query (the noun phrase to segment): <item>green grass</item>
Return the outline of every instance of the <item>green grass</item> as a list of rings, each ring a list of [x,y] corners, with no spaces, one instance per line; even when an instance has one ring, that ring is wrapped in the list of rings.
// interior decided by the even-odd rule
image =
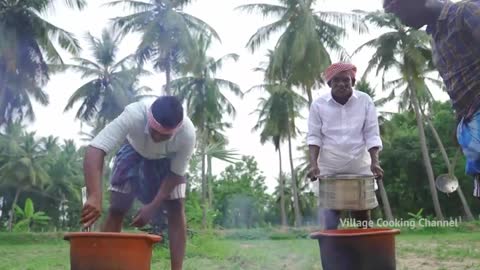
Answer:
[[[184,270],[247,269],[286,269],[317,270],[321,269],[318,243],[314,240],[309,239],[306,231],[297,230],[286,233],[272,230],[261,229],[257,230],[237,230],[205,233],[197,232],[193,238],[188,240],[187,253],[184,265]],[[445,269],[480,269],[480,231],[469,227],[469,230],[439,231],[431,231],[403,232],[397,236],[397,269],[401,270],[412,269],[416,270]],[[63,240],[62,234],[36,234],[0,233],[0,269],[19,270],[62,270],[69,269],[69,243]],[[169,269],[169,254],[167,249],[161,245],[154,248],[152,263],[152,269]]]

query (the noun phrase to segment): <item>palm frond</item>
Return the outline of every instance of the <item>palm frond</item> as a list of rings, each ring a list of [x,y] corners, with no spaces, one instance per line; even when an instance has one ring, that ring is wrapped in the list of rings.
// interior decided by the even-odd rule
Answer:
[[[232,60],[235,62],[237,62],[239,58],[239,55],[237,54],[232,53],[223,56],[215,61],[209,65],[208,69],[214,74],[217,72],[215,71],[222,69],[223,65],[225,61]]]
[[[87,5],[87,1],[85,0],[64,0],[65,4],[70,8],[75,8],[80,10],[84,9]]]
[[[236,10],[243,11],[249,13],[249,14],[259,12],[265,17],[270,16],[281,16],[287,12],[287,8],[283,6],[268,4],[263,4],[259,3],[257,4],[248,4],[239,6],[234,9]]]
[[[120,0],[118,1],[113,1],[103,4],[104,6],[111,7],[116,7],[120,5],[124,5],[123,6],[133,10],[136,12],[141,12],[153,9],[154,5],[150,3],[141,1],[127,0]]]
[[[275,22],[268,25],[262,27],[258,29],[254,35],[252,35],[247,43],[246,47],[248,47],[249,48],[251,52],[255,52],[261,45],[262,44],[269,39],[271,35],[279,31],[283,28],[287,26],[287,22],[280,20]]]
[[[42,18],[35,12],[31,12],[30,15],[32,17],[33,23],[32,23],[36,29],[40,34],[43,41],[40,44],[46,51],[47,55],[53,60],[58,60],[63,63],[58,53],[53,46],[49,46],[42,46],[47,44],[46,40],[51,38],[57,41],[61,48],[62,48],[74,55],[77,55],[80,51],[81,48],[78,40],[70,33],[48,22]]]
[[[215,144],[210,144],[206,146],[205,153],[206,155],[219,160],[230,163],[234,163],[241,159],[238,158],[239,155],[237,151],[238,150],[229,150],[224,148],[224,144],[222,143],[213,143]]]
[[[215,83],[219,85],[220,87],[224,87],[228,89],[237,96],[243,98],[244,94],[242,92],[240,88],[237,84],[227,80],[219,79],[214,79]]]
[[[207,32],[207,33],[212,35],[215,39],[221,42],[221,39],[219,35],[213,27],[212,27],[204,21],[196,17],[184,12],[179,12],[184,19],[188,27],[197,31],[201,33]]]
[[[348,23],[350,24],[350,28],[359,33],[359,34],[363,34],[368,32],[368,27],[362,19],[362,16],[358,14],[353,13],[334,12],[330,12],[332,11],[326,12],[321,11],[315,13],[321,20],[332,23],[346,29]]]

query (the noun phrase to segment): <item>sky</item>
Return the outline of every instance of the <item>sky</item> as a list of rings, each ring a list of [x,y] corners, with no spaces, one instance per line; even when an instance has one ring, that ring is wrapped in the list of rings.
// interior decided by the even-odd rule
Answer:
[[[243,92],[263,82],[263,75],[252,70],[265,60],[267,49],[273,49],[278,37],[276,34],[253,55],[245,46],[250,36],[260,27],[272,21],[275,18],[264,18],[259,14],[249,14],[234,9],[240,5],[252,3],[277,3],[270,0],[197,0],[185,8],[186,12],[203,20],[213,27],[221,37],[221,43],[215,42],[210,50],[211,55],[217,58],[229,53],[237,53],[240,57],[238,61],[226,64],[217,76],[238,83]],[[277,184],[276,179],[278,175],[278,155],[272,144],[260,145],[259,133],[251,131],[259,116],[251,113],[257,108],[258,100],[265,93],[253,92],[240,99],[224,91],[226,95],[236,108],[236,116],[232,121],[233,127],[226,132],[229,142],[229,148],[237,150],[238,154],[254,156],[266,178],[267,189],[271,193]],[[80,145],[85,144],[79,135],[81,128],[80,121],[75,120],[76,107],[67,113],[63,110],[71,94],[85,82],[78,73],[68,71],[63,73],[53,75],[45,89],[50,98],[50,105],[46,107],[35,104],[34,109],[37,120],[28,126],[29,130],[36,131],[39,136],[53,135],[65,139],[73,139]],[[104,6],[106,0],[88,0],[88,7],[81,12],[68,9],[60,4],[51,12],[44,16],[50,22],[74,34],[81,42],[83,49],[81,57],[92,59],[85,42],[85,34],[89,32],[98,37],[113,17],[129,14],[129,10]],[[374,11],[382,9],[382,0],[317,0],[315,10],[348,12],[354,10]],[[368,34],[358,35],[354,33],[341,42],[350,54],[362,44],[382,33],[382,29],[370,29]],[[130,35],[124,39],[119,52],[119,59],[135,51],[139,41],[138,35]],[[141,83],[154,89],[154,94],[158,94],[165,81],[163,73],[154,73],[154,75],[142,79]],[[352,61],[358,68],[358,74],[363,74],[373,50],[366,50],[352,57]],[[369,75],[369,82],[375,87],[378,98],[387,94],[380,90],[381,79]],[[307,132],[308,109],[302,112],[303,119],[297,121],[299,130]],[[288,148],[286,142],[282,148],[284,170],[289,169]],[[220,162],[214,162],[213,173],[220,173],[227,164]],[[314,98],[329,91],[326,87],[314,90]],[[433,94],[440,100],[446,100],[448,96],[444,92],[437,91]],[[397,106],[393,103],[378,110],[395,111]],[[293,149],[302,144],[305,136],[301,135],[294,143]],[[71,56],[62,52],[65,63],[71,62]],[[294,151],[294,158],[297,164],[301,153]]]

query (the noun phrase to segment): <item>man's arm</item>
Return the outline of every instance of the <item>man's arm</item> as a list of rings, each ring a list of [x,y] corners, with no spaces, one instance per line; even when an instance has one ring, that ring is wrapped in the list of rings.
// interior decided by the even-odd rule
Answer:
[[[102,199],[102,193],[101,182],[105,154],[102,150],[89,146],[86,151],[84,158],[84,170],[85,182],[87,190],[88,197],[87,201],[83,207],[81,219],[81,223],[84,224],[84,227],[89,227],[99,218],[101,213]]]
[[[379,164],[379,147],[373,147],[368,150],[370,155],[372,164]]]
[[[321,117],[316,104],[312,104],[309,115],[308,122],[308,126],[307,143],[309,147],[309,154],[310,168],[308,177],[312,178],[318,176],[319,172],[318,163],[320,147],[322,146],[322,139],[321,135],[322,123]]]
[[[111,151],[125,139],[132,122],[131,118],[129,116],[129,111],[126,109],[122,114],[115,119],[102,130],[92,141],[86,151],[84,158],[84,171],[85,183],[87,190],[87,201],[84,205],[82,211],[81,222],[85,227],[89,227],[100,217],[102,204],[102,190],[101,186],[102,180],[104,161],[105,155]]]
[[[373,102],[370,97],[367,103],[366,114],[365,122],[363,128],[363,134],[367,149],[369,150],[373,148],[377,148],[377,150],[372,150],[377,153],[377,157],[379,151],[382,150],[383,145],[381,139],[377,112]]]
[[[309,145],[309,156],[310,166],[313,167],[318,166],[318,162],[319,156],[320,147],[316,145]]]
[[[161,206],[165,200],[169,199],[170,195],[177,185],[187,182],[184,176],[187,171],[189,162],[194,150],[196,138],[195,137],[195,133],[192,129],[192,132],[180,147],[181,147],[172,160],[170,168],[171,172],[163,181],[154,199],[148,204],[141,208],[139,212],[132,222],[132,225],[138,227],[142,227],[146,225],[154,214],[155,210]]]
[[[174,188],[178,185],[186,182],[185,175],[188,169],[189,163],[194,151],[196,140],[195,131],[191,129],[191,131],[180,146],[180,148],[171,161],[170,169],[171,173],[164,180],[157,194],[152,203],[155,207],[159,207],[164,200],[168,199],[170,195]]]
[[[85,182],[88,194],[92,196],[97,196],[101,198],[101,180],[103,171],[104,161],[105,155],[106,155],[104,151],[91,146],[89,146],[86,151],[84,159],[84,165],[83,163],[84,170]]]
[[[383,177],[383,171],[380,166],[379,157],[379,153],[383,146],[381,140],[377,113],[374,102],[369,98],[367,105],[366,115],[366,119],[363,130],[364,138],[371,160],[371,170],[373,174],[379,177]]]
[[[313,181],[317,180],[316,177],[320,175],[320,172],[318,164],[319,154],[320,147],[316,145],[309,145],[309,152],[310,160],[309,158],[310,164],[310,168],[308,173],[307,176],[308,177]]]
[[[474,39],[477,43],[476,46],[480,46],[480,2],[478,1],[469,1],[464,4],[463,11],[463,19],[464,25],[471,33]]]
[[[174,173],[170,173],[162,182],[162,183],[157,194],[151,203],[152,207],[157,208],[161,206],[163,202],[169,198],[171,194],[175,187],[181,184],[186,182],[186,180],[184,176],[177,175]]]
[[[132,225],[138,227],[142,227],[146,225],[151,219],[156,210],[163,204],[165,200],[169,199],[172,192],[178,185],[186,182],[186,178],[172,172],[164,179],[163,179],[162,183],[156,195],[152,201],[141,208],[139,212],[135,217],[131,224]]]

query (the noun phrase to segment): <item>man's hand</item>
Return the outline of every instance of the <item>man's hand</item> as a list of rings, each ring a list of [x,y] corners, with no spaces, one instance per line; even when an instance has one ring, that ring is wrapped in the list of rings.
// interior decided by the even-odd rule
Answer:
[[[376,178],[383,179],[384,172],[380,165],[378,161],[373,161],[371,165],[371,170],[375,177]]]
[[[135,226],[140,228],[145,226],[152,218],[155,212],[156,207],[152,204],[147,204],[142,207],[137,214],[134,219],[131,225]]]
[[[379,147],[373,147],[368,150],[369,154],[370,152],[371,162],[371,170],[376,179],[383,179],[383,176],[384,172],[380,165],[379,160]]]
[[[307,175],[308,179],[309,177],[311,181],[316,181],[318,176],[320,175],[320,171],[318,165],[318,159],[319,155],[320,147],[316,145],[309,145],[309,153],[310,165],[310,169]]]
[[[316,181],[318,176],[320,176],[320,171],[318,167],[319,166],[315,166],[311,167],[307,175],[308,179],[309,177],[311,181]]]
[[[98,196],[89,196],[86,202],[83,207],[81,215],[81,224],[83,224],[84,228],[87,228],[91,226],[98,220],[101,215],[102,206],[101,202],[101,198],[98,198]]]
[[[105,153],[104,151],[91,146],[87,148],[84,159],[84,170],[85,182],[87,190],[87,200],[84,205],[82,210],[81,217],[81,224],[83,224],[84,228],[87,228],[94,224],[97,221],[101,214],[102,204],[102,193],[101,184],[103,165],[104,161]]]

